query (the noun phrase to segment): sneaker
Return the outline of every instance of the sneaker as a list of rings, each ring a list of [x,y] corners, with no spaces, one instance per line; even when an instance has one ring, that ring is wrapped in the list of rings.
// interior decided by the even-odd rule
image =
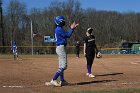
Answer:
[[[69,85],[69,83],[68,82],[64,80],[65,81],[60,81],[59,85],[60,84],[62,86]]]
[[[89,73],[86,73],[86,76],[89,76]]]
[[[46,82],[45,85],[49,86],[53,85],[54,86],[60,87],[62,85],[60,84],[55,80],[51,80],[50,82]]]
[[[92,78],[96,77],[92,74],[87,75]]]

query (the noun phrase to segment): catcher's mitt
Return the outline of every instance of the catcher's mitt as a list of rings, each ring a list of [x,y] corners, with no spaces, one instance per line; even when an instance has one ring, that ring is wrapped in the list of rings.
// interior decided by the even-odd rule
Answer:
[[[100,52],[99,51],[96,55],[96,58],[101,58],[102,56]]]

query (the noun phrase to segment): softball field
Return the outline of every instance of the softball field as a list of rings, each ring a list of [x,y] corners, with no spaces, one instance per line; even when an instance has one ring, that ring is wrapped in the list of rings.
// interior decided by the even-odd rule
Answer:
[[[12,58],[12,55],[0,55],[0,93],[52,93],[59,92],[80,91],[97,91],[104,90],[125,89],[140,89],[140,55],[105,55],[100,59],[95,59],[92,69],[93,73],[96,77],[97,78],[90,78],[86,76],[86,61],[82,54],[79,59],[75,58],[75,55],[68,55],[68,68],[65,73],[65,78],[69,83],[70,81],[70,85],[59,87],[49,86],[49,87],[44,85],[46,81],[50,81],[58,68],[58,62],[57,55],[33,55],[35,56],[27,55],[21,55],[19,56],[19,60],[14,61]]]

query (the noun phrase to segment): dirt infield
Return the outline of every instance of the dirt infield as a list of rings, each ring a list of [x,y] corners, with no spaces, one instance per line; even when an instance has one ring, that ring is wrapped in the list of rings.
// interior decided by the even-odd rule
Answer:
[[[44,93],[57,92],[68,91],[89,90],[98,90],[117,89],[136,88],[140,88],[140,70],[139,72],[140,66],[140,55],[103,55],[103,59],[95,59],[94,64],[92,68],[93,74],[97,77],[95,78],[90,78],[86,76],[86,64],[85,59],[84,57],[78,58],[80,59],[75,58],[75,55],[68,55],[68,68],[65,73],[65,77],[67,81],[71,83],[72,84],[68,86],[58,87],[52,87],[54,86],[49,87],[45,86],[44,83],[51,80],[57,69],[58,68],[57,55],[47,55],[43,56],[20,56],[20,59],[16,61],[12,60],[12,56],[1,56],[0,59],[0,93]]]

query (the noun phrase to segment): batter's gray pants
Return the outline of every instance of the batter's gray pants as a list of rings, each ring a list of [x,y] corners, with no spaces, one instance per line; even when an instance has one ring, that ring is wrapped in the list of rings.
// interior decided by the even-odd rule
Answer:
[[[56,48],[56,52],[59,58],[59,68],[63,68],[64,70],[67,69],[67,58],[66,47],[63,45],[58,46]]]

